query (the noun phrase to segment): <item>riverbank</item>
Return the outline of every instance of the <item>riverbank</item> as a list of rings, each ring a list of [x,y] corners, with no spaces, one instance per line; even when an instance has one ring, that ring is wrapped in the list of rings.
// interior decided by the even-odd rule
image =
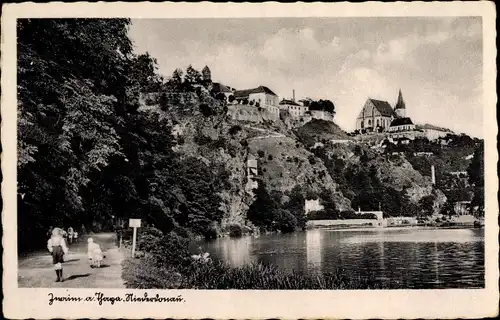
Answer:
[[[352,231],[357,230],[385,230],[408,229],[424,229],[459,229],[480,228],[484,227],[484,224],[475,224],[443,223],[438,224],[423,224],[393,225],[380,227],[369,224],[352,224],[322,225],[308,226],[307,230],[348,230]]]
[[[137,254],[135,258],[128,256],[122,263],[122,276],[127,288],[140,289],[256,289],[264,290],[285,289],[291,290],[304,289],[389,289],[400,288],[396,282],[377,280],[373,278],[348,277],[341,267],[334,272],[315,275],[310,275],[297,272],[287,272],[279,270],[277,266],[267,266],[260,264],[252,264],[240,267],[232,267],[224,262],[212,260],[203,253],[193,257],[188,250],[189,240],[181,237],[174,233],[163,235],[156,230],[142,231],[137,242]],[[124,245],[129,246],[128,240],[124,240]]]

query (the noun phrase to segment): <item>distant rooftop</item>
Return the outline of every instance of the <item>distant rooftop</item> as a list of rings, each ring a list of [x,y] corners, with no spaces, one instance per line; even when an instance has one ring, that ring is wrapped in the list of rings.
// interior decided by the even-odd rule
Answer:
[[[214,82],[212,85],[212,89],[213,91],[218,93],[219,92],[232,92],[231,88],[227,86],[220,83]]]
[[[237,90],[234,92],[234,96],[237,98],[244,98],[249,96],[250,94],[255,93],[264,93],[272,95],[277,96],[272,90],[265,86],[259,86],[259,87],[251,89],[241,90]]]
[[[301,105],[296,102],[292,100],[282,99],[282,101],[278,104],[283,105],[292,105],[299,106]]]
[[[417,126],[417,128],[422,129],[429,129],[452,133],[453,132],[449,129],[429,124],[423,124],[425,125],[421,125]]]
[[[369,98],[369,99],[373,104],[375,107],[381,114],[383,116],[389,117],[395,115],[394,111],[391,106],[387,101],[383,101]]]
[[[409,117],[404,117],[406,118],[397,118],[392,121],[390,126],[392,127],[396,126],[405,125],[413,125],[413,123]]]

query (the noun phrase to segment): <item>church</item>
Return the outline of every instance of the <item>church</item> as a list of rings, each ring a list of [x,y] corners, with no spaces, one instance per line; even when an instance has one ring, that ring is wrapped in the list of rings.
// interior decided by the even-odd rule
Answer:
[[[413,130],[415,127],[410,118],[406,117],[406,108],[401,91],[400,89],[396,105],[394,108],[386,101],[379,100],[368,98],[356,120],[356,130],[363,132],[377,132],[390,131]]]

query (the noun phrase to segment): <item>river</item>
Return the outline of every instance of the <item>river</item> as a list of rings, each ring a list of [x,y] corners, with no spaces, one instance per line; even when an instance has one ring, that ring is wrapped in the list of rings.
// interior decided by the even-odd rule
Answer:
[[[284,270],[293,270],[305,273],[319,273],[333,271],[340,267],[350,276],[360,277],[371,276],[381,280],[387,279],[399,283],[405,288],[484,288],[484,229],[441,229],[419,228],[373,228],[375,229],[341,230],[318,229],[288,234],[274,234],[255,237],[250,236],[236,239],[222,238],[198,244],[202,250],[210,253],[213,258],[223,260],[236,267],[255,262],[266,264],[273,264]]]

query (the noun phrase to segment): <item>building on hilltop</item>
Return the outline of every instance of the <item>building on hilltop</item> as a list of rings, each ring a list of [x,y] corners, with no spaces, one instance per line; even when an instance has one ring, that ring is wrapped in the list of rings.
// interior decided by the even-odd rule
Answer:
[[[434,126],[428,124],[422,125],[415,125],[411,119],[406,113],[406,105],[401,90],[399,90],[397,101],[393,109],[390,104],[386,101],[377,100],[369,98],[365,104],[356,121],[356,130],[362,133],[379,132],[383,132],[387,135],[393,138],[403,138],[412,140],[419,137],[424,137],[430,140],[435,140],[444,137],[448,134],[453,134],[451,130]]]
[[[334,113],[328,111],[322,110],[310,110],[310,112],[312,119],[317,119],[326,121],[333,122],[334,114]]]
[[[212,89],[211,91],[215,94],[222,93],[228,98],[234,93],[235,89],[218,82],[214,82],[213,84],[212,82]]]
[[[289,99],[281,99],[283,100],[279,102],[279,109],[288,111],[288,112],[291,116],[295,118],[299,118],[305,115],[305,114],[308,110],[308,107],[296,102],[295,99],[295,90],[293,90],[293,98],[288,100]]]
[[[211,69],[207,66],[205,66],[202,70],[202,83],[212,94],[216,95],[219,93],[223,93],[228,99],[230,95],[232,95],[235,90],[234,88],[228,86],[218,82],[212,82],[211,73]]]
[[[274,118],[279,119],[279,108],[278,97],[272,90],[265,86],[261,86],[252,89],[238,90],[234,91],[233,94],[236,100],[239,103],[247,102],[252,105],[259,107],[268,111]]]
[[[436,140],[440,138],[446,137],[449,134],[454,134],[452,133],[454,132],[449,129],[436,126],[429,124],[425,124],[423,125],[418,125],[417,124],[416,129],[421,131],[425,137],[429,140]]]
[[[382,131],[389,128],[393,119],[397,117],[397,115],[389,103],[385,101],[368,98],[356,120],[356,130],[363,131],[371,131],[378,130]]]
[[[395,118],[391,123],[389,128],[388,129],[389,132],[411,131],[415,129],[415,126],[412,121],[409,117],[402,117],[400,118]]]

